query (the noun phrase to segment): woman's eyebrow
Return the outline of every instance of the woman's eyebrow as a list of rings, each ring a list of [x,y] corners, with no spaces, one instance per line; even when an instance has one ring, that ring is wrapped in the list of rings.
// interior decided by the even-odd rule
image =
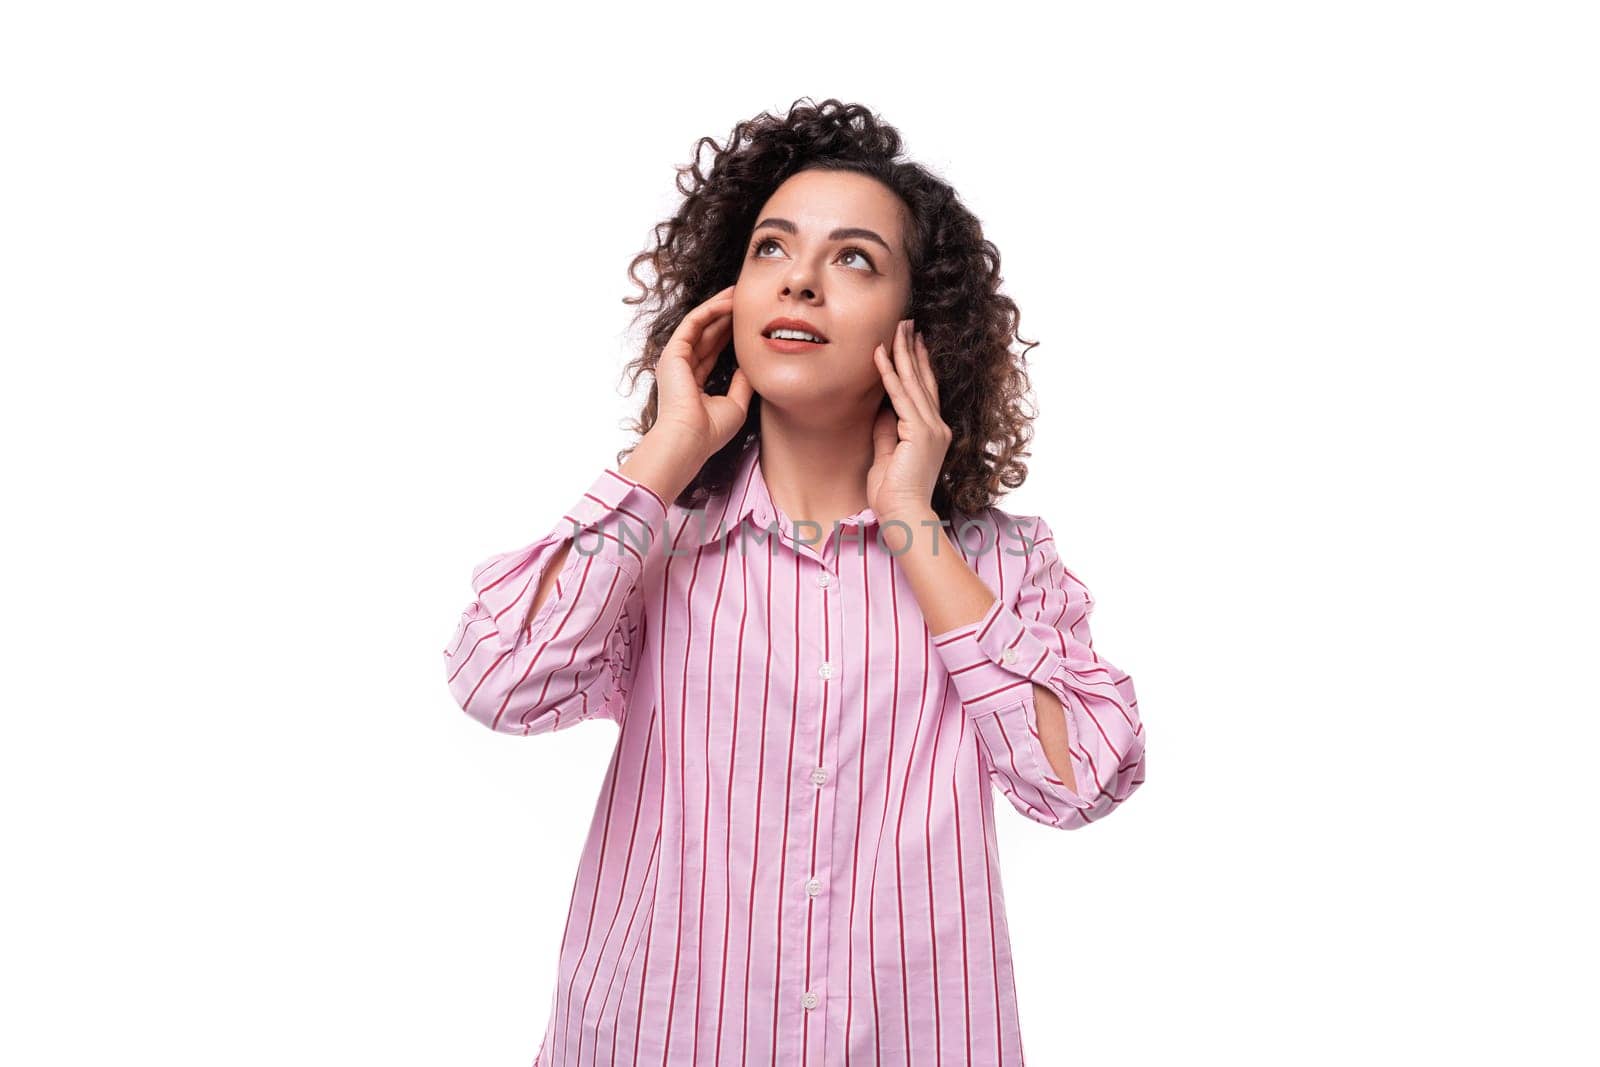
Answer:
[[[894,251],[881,236],[869,229],[858,227],[842,227],[834,229],[826,238],[831,241],[853,238],[869,240],[877,243],[892,256]],[[797,226],[790,220],[777,217],[768,217],[757,224],[756,229],[772,227],[794,235],[798,232]]]

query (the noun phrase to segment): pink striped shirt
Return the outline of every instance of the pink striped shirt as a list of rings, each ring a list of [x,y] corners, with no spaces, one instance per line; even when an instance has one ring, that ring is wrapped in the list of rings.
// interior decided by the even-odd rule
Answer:
[[[1089,591],[1059,560],[1046,522],[992,508],[956,519],[950,536],[998,599],[978,622],[931,635],[896,557],[877,538],[877,518],[867,507],[828,531],[793,525],[770,498],[758,464],[759,442],[749,445],[731,487],[698,510],[678,507],[613,469],[604,471],[555,529],[532,545],[487,559],[471,575],[475,593],[444,653],[450,693],[469,716],[500,733],[540,734],[599,717],[620,727],[571,894],[551,1011],[535,1065],[1021,1065],[1024,1061],[995,833],[992,783],[1020,813],[1046,826],[1073,830],[1105,817],[1144,781],[1144,743],[1132,679],[1091,649]],[[1065,708],[1075,793],[1055,774],[1038,737],[1033,683],[1048,687]],[[550,559],[577,535],[548,601],[526,618]]]

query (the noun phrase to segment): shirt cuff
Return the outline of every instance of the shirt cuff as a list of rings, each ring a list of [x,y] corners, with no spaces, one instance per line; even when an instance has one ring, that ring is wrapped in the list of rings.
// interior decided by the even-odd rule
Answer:
[[[564,537],[575,537],[572,556],[597,556],[620,567],[633,579],[638,576],[653,544],[665,529],[669,512],[668,505],[660,495],[645,485],[609,468],[599,475],[578,501],[565,515],[554,532]]]
[[[997,598],[979,621],[933,635],[933,643],[969,716],[981,716],[1019,703],[1032,695],[1032,683],[1046,685],[1061,665],[1061,658],[1028,628],[1020,616]]]

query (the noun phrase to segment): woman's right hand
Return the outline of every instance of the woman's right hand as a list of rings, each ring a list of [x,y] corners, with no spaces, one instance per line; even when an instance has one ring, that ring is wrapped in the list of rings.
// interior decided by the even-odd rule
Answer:
[[[658,391],[656,420],[650,432],[660,431],[686,447],[697,451],[696,459],[702,462],[724,447],[746,420],[753,389],[741,367],[735,369],[726,396],[715,396],[704,392],[704,384],[731,335],[734,286],[730,286],[691,310],[680,323],[660,355],[655,371]]]

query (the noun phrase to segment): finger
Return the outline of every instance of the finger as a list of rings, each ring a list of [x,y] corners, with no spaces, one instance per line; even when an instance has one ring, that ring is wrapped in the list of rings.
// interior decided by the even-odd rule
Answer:
[[[712,374],[720,361],[716,355],[710,355],[696,362],[693,367],[692,375],[699,388],[703,391]]]
[[[727,297],[703,304],[690,312],[672,333],[672,341],[679,342],[689,350],[685,360],[696,368],[706,355],[706,348],[711,340],[708,335],[711,328],[725,322],[733,326],[733,298]],[[722,350],[722,344],[717,344],[713,350]]]
[[[749,405],[754,393],[753,385],[745,374],[742,368],[736,368],[730,383],[727,396],[734,400],[742,411],[748,414]]]
[[[724,298],[719,298],[713,303],[705,306],[697,310],[704,314],[701,326],[702,330],[710,328],[725,323],[731,325],[733,317],[733,300],[731,296]]]
[[[874,357],[884,381],[886,391],[891,401],[895,413],[902,419],[907,419],[913,416],[915,412],[914,406],[901,381],[900,377],[883,345],[879,344],[874,350]]]
[[[925,396],[925,388],[915,365],[916,357],[913,351],[911,323],[903,321],[896,335],[896,367],[914,407],[914,417],[928,423],[932,421],[931,401]]]
[[[916,369],[930,424],[936,425],[940,420],[940,409],[937,384],[932,370],[930,354],[920,334],[913,324],[908,329],[908,338],[912,359],[912,364]]]
[[[905,440],[917,434],[917,427],[923,424],[922,417],[917,412],[917,405],[906,385],[906,380],[894,368],[894,364],[887,347],[880,344],[874,354],[882,354],[882,362],[878,367],[878,373],[883,374],[883,388],[890,399],[891,412],[897,417],[894,432],[897,440]]]
[[[693,363],[698,372],[707,363],[714,362],[724,349],[732,330],[732,318],[731,314],[714,322],[706,329],[694,350]]]
[[[721,292],[712,296],[691,311],[688,318],[708,319],[722,313],[733,304],[733,286]]]
[[[722,316],[731,317],[733,298],[731,291],[725,291],[690,311],[680,323],[675,333],[692,348],[697,344],[702,333],[707,326]]]

